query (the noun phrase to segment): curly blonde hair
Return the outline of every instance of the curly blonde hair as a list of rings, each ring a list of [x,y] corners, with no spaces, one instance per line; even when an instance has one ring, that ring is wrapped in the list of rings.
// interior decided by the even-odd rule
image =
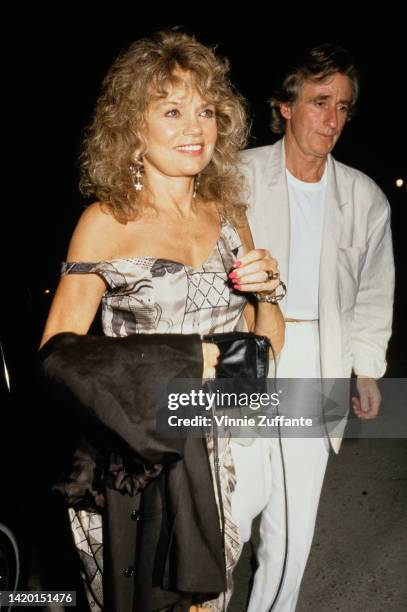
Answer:
[[[126,222],[136,217],[144,204],[135,188],[131,170],[134,159],[135,151],[145,150],[144,130],[147,111],[152,96],[166,96],[168,86],[180,83],[176,72],[188,72],[200,96],[215,106],[218,135],[214,153],[210,162],[201,173],[196,197],[203,201],[215,201],[221,214],[238,224],[243,216],[246,206],[242,200],[244,182],[238,168],[240,150],[245,147],[248,135],[245,101],[235,90],[228,78],[229,64],[226,59],[217,58],[212,50],[185,33],[170,31],[157,33],[151,38],[145,38],[135,42],[114,62],[104,79],[92,122],[86,129],[81,156],[81,169],[80,190],[84,195],[95,197],[106,205],[118,221]]]

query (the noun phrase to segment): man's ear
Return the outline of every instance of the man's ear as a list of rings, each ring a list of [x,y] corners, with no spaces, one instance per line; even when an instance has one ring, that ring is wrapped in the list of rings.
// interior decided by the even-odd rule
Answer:
[[[291,106],[289,103],[285,103],[285,102],[280,104],[280,112],[281,114],[286,120],[291,119]]]

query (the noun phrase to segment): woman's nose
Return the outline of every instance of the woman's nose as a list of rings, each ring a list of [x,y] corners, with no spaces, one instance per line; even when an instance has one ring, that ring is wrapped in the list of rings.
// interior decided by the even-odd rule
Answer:
[[[194,116],[187,117],[185,123],[183,131],[184,134],[190,134],[194,135],[203,133],[202,132],[202,127],[201,125],[198,117],[194,115]]]

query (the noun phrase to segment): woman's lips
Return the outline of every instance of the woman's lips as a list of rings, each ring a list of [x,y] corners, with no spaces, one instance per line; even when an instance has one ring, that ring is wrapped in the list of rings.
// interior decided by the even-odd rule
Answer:
[[[204,148],[202,144],[197,144],[195,145],[182,145],[175,147],[177,151],[184,154],[195,155],[202,153]]]

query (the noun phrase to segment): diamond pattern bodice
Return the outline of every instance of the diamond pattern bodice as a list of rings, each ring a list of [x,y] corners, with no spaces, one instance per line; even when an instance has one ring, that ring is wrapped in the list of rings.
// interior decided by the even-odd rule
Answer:
[[[245,297],[232,289],[227,276],[232,269],[233,262],[244,254],[240,238],[235,228],[227,220],[222,219],[220,236],[209,256],[201,267],[195,268],[175,261],[145,256],[141,257],[96,262],[70,262],[62,264],[62,274],[83,273],[96,273],[103,277],[107,286],[102,302],[102,321],[104,333],[109,336],[126,336],[133,333],[197,333],[201,334],[234,331],[246,302]]]

